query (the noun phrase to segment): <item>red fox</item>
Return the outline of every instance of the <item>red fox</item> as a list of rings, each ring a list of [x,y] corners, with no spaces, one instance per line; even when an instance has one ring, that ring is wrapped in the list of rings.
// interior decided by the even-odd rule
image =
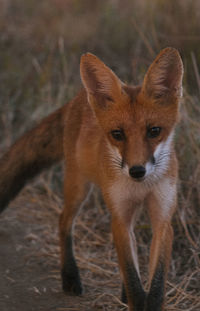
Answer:
[[[97,184],[101,189],[104,200],[111,213],[111,224],[115,247],[117,251],[120,270],[122,277],[122,301],[128,303],[129,311],[159,311],[164,310],[165,285],[171,254],[173,235],[171,220],[176,207],[177,162],[173,144],[175,126],[179,118],[179,104],[182,92],[183,63],[179,54],[174,48],[167,48],[161,51],[149,68],[141,86],[129,86],[120,81],[113,71],[94,55],[89,53],[85,54],[81,57],[80,68],[81,77],[84,88],[72,101],[47,117],[35,128],[20,138],[0,160],[0,208],[2,212],[10,200],[14,198],[27,181],[44,169],[64,158],[65,164],[64,193],[64,209],[60,217],[59,225],[61,254],[61,265],[62,285],[65,293],[82,294],[82,287],[78,268],[73,253],[72,230],[73,221],[81,203],[86,195],[91,182]],[[150,252],[148,291],[144,291],[140,277],[135,236],[133,229],[136,218],[141,202],[144,202],[151,221],[153,234]]]

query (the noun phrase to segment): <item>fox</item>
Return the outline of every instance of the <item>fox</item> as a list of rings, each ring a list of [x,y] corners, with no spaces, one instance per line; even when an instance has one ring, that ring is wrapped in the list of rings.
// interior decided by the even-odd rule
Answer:
[[[2,157],[0,161],[0,212],[4,210],[10,201],[15,198],[26,183],[43,170],[62,160],[64,161],[64,206],[59,219],[59,235],[61,259],[61,274],[63,291],[68,294],[81,295],[83,290],[78,267],[73,250],[73,225],[75,217],[92,184],[99,186],[105,203],[111,214],[111,229],[119,263],[119,268],[122,280],[122,301],[128,305],[129,311],[163,311],[165,307],[165,296],[167,275],[171,258],[173,237],[172,218],[177,206],[177,190],[178,164],[173,140],[176,126],[179,120],[179,109],[182,93],[183,63],[180,54],[175,48],[167,47],[161,51],[152,63],[145,74],[141,85],[131,86],[121,81],[115,73],[96,56],[90,53],[82,54],[80,62],[80,74],[83,87],[72,100],[45,118],[33,129],[26,133],[14,143]],[[143,204],[148,213],[152,229],[152,239],[150,248],[149,271],[146,290],[142,284],[139,267],[134,226],[138,216],[141,204]]]

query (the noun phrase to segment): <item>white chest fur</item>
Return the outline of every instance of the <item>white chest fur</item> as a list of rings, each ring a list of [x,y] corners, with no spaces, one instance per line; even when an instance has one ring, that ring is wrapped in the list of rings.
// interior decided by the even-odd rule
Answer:
[[[156,200],[155,204],[156,203],[162,215],[166,217],[171,214],[170,212],[176,200],[176,183],[168,177],[164,177],[158,182],[151,187],[143,182],[135,182],[131,180],[131,178],[125,175],[123,175],[117,180],[109,187],[108,192],[113,207],[118,214],[125,213],[126,209],[130,209],[130,206],[134,207],[139,205],[137,204],[143,203],[148,193],[152,192]]]

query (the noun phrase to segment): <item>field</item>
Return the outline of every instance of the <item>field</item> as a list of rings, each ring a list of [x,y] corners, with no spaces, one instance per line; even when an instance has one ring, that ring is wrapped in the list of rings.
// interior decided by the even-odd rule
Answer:
[[[101,58],[125,82],[132,84],[142,83],[145,71],[162,48],[172,46],[180,51],[184,65],[184,90],[181,105],[181,117],[176,133],[176,146],[179,163],[179,181],[178,208],[173,220],[175,235],[173,249],[173,256],[167,286],[167,311],[200,311],[200,305],[200,2],[185,0],[156,0],[152,1],[144,0],[101,0],[46,0],[40,1],[28,0],[0,0],[0,157],[14,141],[46,115],[70,100],[81,87],[79,64],[81,54],[89,51]],[[81,310],[85,311],[102,310],[128,310],[120,301],[121,285],[115,251],[110,230],[110,217],[98,189],[94,188],[90,197],[77,218],[74,232],[76,257],[80,268],[85,292],[82,297],[65,296],[62,292],[60,284],[58,236],[57,222],[63,204],[62,189],[62,165],[58,165],[47,172],[43,173],[25,187],[18,197],[0,217],[0,276],[0,309],[4,311],[14,310],[41,311]],[[144,285],[148,271],[148,256],[151,237],[151,229],[145,210],[136,228],[139,250],[140,264]]]

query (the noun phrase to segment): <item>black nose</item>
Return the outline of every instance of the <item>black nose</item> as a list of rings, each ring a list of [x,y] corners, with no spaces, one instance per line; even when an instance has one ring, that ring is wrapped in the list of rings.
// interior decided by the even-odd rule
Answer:
[[[129,171],[129,175],[134,178],[138,179],[144,177],[144,176],[146,172],[146,171],[145,167],[141,166],[134,166],[130,168]]]

